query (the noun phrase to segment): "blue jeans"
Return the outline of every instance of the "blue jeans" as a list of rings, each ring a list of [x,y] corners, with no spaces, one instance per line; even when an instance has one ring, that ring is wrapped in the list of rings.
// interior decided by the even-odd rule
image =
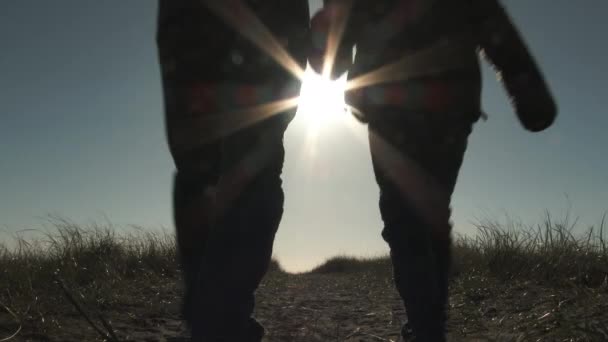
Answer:
[[[403,113],[391,117],[388,107],[382,114],[385,119],[371,122],[369,126],[370,132],[370,145],[375,175],[380,189],[379,207],[384,224],[382,236],[389,245],[394,269],[395,285],[405,305],[410,328],[420,341],[445,341],[448,295],[448,280],[451,262],[451,241],[450,200],[467,145],[467,141],[476,117]],[[407,335],[405,326],[401,334]]]
[[[282,216],[284,196],[280,177],[284,160],[283,135],[296,110],[276,114],[265,120],[229,131],[224,130],[242,122],[235,121],[226,125],[227,110],[209,109],[209,100],[220,100],[234,106],[232,98],[225,99],[214,93],[208,97],[200,92],[200,88],[224,82],[256,86],[263,83],[277,89],[277,101],[282,91],[300,83],[205,6],[202,0],[159,0],[157,41],[162,76],[168,144],[176,167],[174,183],[173,203],[178,252],[185,285],[183,313],[191,328],[194,341],[260,341],[264,330],[252,317],[255,291],[269,266],[274,238]],[[287,42],[286,50],[301,67],[305,67],[308,38],[308,4],[306,0],[284,2],[266,0],[253,2],[243,1],[279,40]],[[240,98],[249,94],[236,94],[234,98]]]
[[[175,176],[174,197],[174,215],[177,237],[177,243],[185,284],[184,315],[191,327],[194,341],[222,340],[231,341],[260,341],[264,329],[251,317],[254,305],[254,293],[267,270],[271,257],[274,238],[282,216],[284,198],[280,176],[284,157],[282,141],[283,131],[286,126],[283,114],[227,138],[217,146],[223,149],[217,154],[228,153],[229,140],[235,139],[252,149],[265,148],[267,152],[260,168],[243,184],[232,183],[227,187],[236,186],[235,195],[221,210],[211,213],[205,191],[218,184],[219,174],[193,174],[188,170],[178,169]],[[275,139],[262,146],[255,143],[257,135],[248,133],[266,133],[265,130],[276,130]],[[220,162],[219,172],[224,177],[223,169],[233,167],[235,171],[242,165],[238,162],[230,166]],[[243,157],[257,152],[245,150],[234,152]],[[218,215],[214,220],[208,220],[208,214]]]

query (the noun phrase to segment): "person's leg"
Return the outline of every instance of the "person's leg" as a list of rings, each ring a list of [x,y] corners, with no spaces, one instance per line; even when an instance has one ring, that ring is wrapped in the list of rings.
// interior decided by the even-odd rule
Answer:
[[[461,119],[457,120],[431,118],[422,116],[406,117],[405,112],[401,120],[370,124],[370,145],[375,174],[380,190],[380,210],[385,225],[382,234],[390,247],[394,270],[395,284],[404,302],[408,316],[409,326],[420,341],[445,341],[445,324],[447,319],[448,279],[451,260],[451,229],[449,200],[453,191],[472,125],[471,120]],[[408,334],[405,326],[401,334]]]
[[[193,0],[161,0],[159,4],[158,43],[163,77],[169,145],[178,170],[174,195],[178,245],[183,262],[187,285],[187,296],[194,297],[189,306],[194,341],[260,341],[264,329],[251,318],[255,291],[269,264],[274,236],[282,215],[283,195],[280,176],[284,154],[282,140],[284,131],[294,113],[285,113],[233,133],[230,126],[228,132],[209,126],[214,123],[227,124],[226,116],[217,115],[211,120],[203,120],[210,104],[205,97],[192,99],[198,86],[228,81],[256,86],[262,81],[278,87],[294,81],[289,74],[257,55],[259,51],[250,45],[222,20],[208,11],[202,2]],[[255,2],[254,10],[259,7],[260,18],[273,32],[282,34],[289,51],[300,65],[305,63],[308,15],[306,0],[286,5],[279,1],[281,6],[272,6],[269,12],[265,2]],[[236,52],[242,52],[246,58],[240,62],[230,58]],[[221,141],[211,137],[222,136]],[[291,20],[293,15],[300,20]]]
[[[192,329],[194,341],[204,341],[225,336],[230,341],[259,341],[263,334],[263,328],[251,318],[254,301],[254,292],[266,271],[271,257],[273,240],[282,215],[283,205],[282,182],[280,176],[284,159],[283,134],[292,115],[288,113],[278,115],[223,139],[219,142],[210,143],[189,153],[174,153],[177,169],[174,186],[174,218],[176,229],[178,251],[185,284],[183,314]],[[167,108],[168,113],[175,113],[173,108]]]
[[[182,313],[188,323],[191,317],[190,308],[193,297],[193,287],[195,286],[209,228],[210,206],[210,191],[218,181],[220,166],[220,142],[215,141],[189,151],[176,148],[172,148],[176,169],[173,186],[173,213],[176,232],[176,246],[184,281],[184,295]],[[179,93],[166,89],[165,93],[167,106],[165,110],[168,116],[167,123],[170,131],[177,117],[188,112],[184,108],[184,100],[179,98]],[[171,88],[173,85],[170,80],[165,80],[165,88]],[[168,99],[169,95],[173,99]]]
[[[263,329],[252,317],[254,305],[254,293],[267,270],[271,257],[274,238],[282,216],[284,196],[282,189],[281,172],[284,156],[282,136],[287,122],[292,116],[288,114],[281,114],[227,138],[223,146],[222,175],[217,187],[217,208],[219,216],[209,235],[202,266],[197,300],[196,317],[193,328],[193,341],[203,341],[219,339],[223,341],[244,341],[259,342],[263,335]]]
[[[173,188],[173,212],[176,235],[177,252],[183,274],[185,292],[182,307],[182,313],[187,322],[191,324],[193,297],[209,228],[208,218],[211,214],[209,209],[210,191],[217,182],[220,173],[221,141],[217,140],[207,141],[203,143],[182,143],[182,141],[196,141],[188,128],[205,114],[193,112],[190,93],[198,82],[206,80],[209,76],[201,66],[208,62],[201,56],[209,56],[205,52],[205,34],[210,26],[216,24],[202,18],[209,13],[204,13],[195,1],[187,0],[182,1],[160,0],[158,10],[157,42],[164,100],[165,122],[169,148],[176,167]]]
[[[282,215],[283,205],[283,194],[280,176],[284,158],[283,133],[292,115],[288,113],[276,116],[217,141],[189,151],[176,148],[172,150],[177,168],[174,187],[174,212],[178,251],[185,281],[184,316],[191,326],[194,341],[205,341],[225,337],[229,341],[260,341],[263,334],[263,328],[251,318],[254,301],[254,292],[266,271],[271,257],[273,240]],[[180,93],[166,89],[166,99],[168,118],[167,123],[170,131],[179,113],[188,113],[181,105]],[[164,85],[170,88],[170,81]]]
[[[205,246],[209,229],[209,223],[207,219],[209,208],[209,196],[208,191],[215,183],[215,174],[207,175],[182,169],[175,172],[173,192],[173,213],[176,232],[176,246],[184,283],[184,296],[182,306],[182,316],[191,326],[193,299]],[[210,158],[209,162],[214,161]]]

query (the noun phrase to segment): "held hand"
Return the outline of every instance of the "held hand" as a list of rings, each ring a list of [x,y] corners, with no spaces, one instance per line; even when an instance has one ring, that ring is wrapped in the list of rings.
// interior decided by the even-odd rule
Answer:
[[[311,20],[311,47],[309,53],[309,62],[314,71],[319,74],[322,74],[330,71],[329,78],[336,79],[340,77],[349,70],[352,64],[352,47],[346,46],[343,41],[337,39],[337,36],[341,36],[340,32],[340,27],[346,24],[348,7],[340,3],[328,4],[314,15]]]
[[[308,58],[310,64],[314,71],[320,74],[323,69],[326,52],[331,19],[329,15],[329,11],[325,8],[323,8],[314,15],[311,20],[311,46]]]

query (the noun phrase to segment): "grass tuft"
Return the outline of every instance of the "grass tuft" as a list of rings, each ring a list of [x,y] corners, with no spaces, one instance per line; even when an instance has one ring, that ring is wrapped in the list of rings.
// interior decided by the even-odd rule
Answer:
[[[549,285],[559,285],[573,284],[588,287],[599,287],[608,280],[608,252],[604,219],[598,227],[590,227],[583,233],[577,233],[576,222],[569,222],[568,216],[558,223],[547,213],[544,222],[534,226],[526,225],[512,221],[503,224],[495,220],[485,220],[476,224],[479,233],[474,237],[459,237],[455,244],[455,261],[464,273],[483,272],[506,280],[521,279],[532,280]]]
[[[568,223],[568,217],[559,222],[554,221],[548,213],[543,223],[535,226],[527,226],[512,220],[506,223],[493,220],[484,220],[475,224],[479,233],[475,236],[456,236],[454,243],[454,275],[463,274],[481,274],[507,280],[532,280],[541,284],[554,286],[575,285],[595,288],[603,285],[608,286],[608,247],[604,219],[598,228],[590,227],[584,234],[577,234],[576,223]],[[360,258],[349,256],[338,256],[327,260],[313,269],[310,273],[336,273],[375,272],[390,276],[391,263],[388,256],[372,258]]]
[[[123,296],[138,295],[141,284],[154,284],[168,278],[175,278],[179,275],[173,235],[166,233],[151,233],[137,227],[129,227],[128,233],[118,234],[115,226],[94,224],[83,226],[63,218],[51,217],[50,222],[53,230],[42,233],[36,238],[27,240],[19,236],[15,237],[15,245],[12,249],[0,244],[0,303],[13,311],[20,322],[36,322],[36,331],[60,326],[59,322],[49,317],[61,307],[70,307],[59,284],[64,283],[74,291],[73,295],[83,302],[85,306],[101,309],[110,307]]]

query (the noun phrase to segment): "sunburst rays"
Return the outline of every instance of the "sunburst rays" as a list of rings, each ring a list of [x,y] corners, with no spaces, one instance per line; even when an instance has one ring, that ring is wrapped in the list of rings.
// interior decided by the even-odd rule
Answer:
[[[304,70],[285,48],[284,44],[277,39],[273,34],[247,5],[241,0],[203,0],[203,3],[213,12],[225,21],[225,22],[241,35],[249,40],[262,51],[272,58],[287,71],[300,80],[304,79]]]
[[[392,145],[381,134],[370,128],[369,135],[370,150],[381,172],[387,177],[398,190],[403,200],[415,209],[420,216],[432,230],[432,234],[438,237],[445,236],[449,233],[450,205],[450,195],[439,182],[414,160]]]
[[[369,140],[372,151],[381,168],[395,184],[406,201],[413,204],[420,214],[434,227],[441,227],[449,218],[449,196],[445,194],[440,185],[413,160],[409,159],[377,133],[371,130]],[[384,83],[403,81],[424,75],[428,75],[462,67],[467,51],[462,50],[463,45],[461,41],[448,39],[418,53],[406,55],[395,61],[348,81],[345,90],[351,91]],[[251,42],[299,80],[304,80],[305,71],[288,52],[283,45],[251,10],[240,0],[202,0],[206,6],[240,34]],[[264,119],[298,106],[299,96],[250,107],[219,115],[211,115],[200,118],[196,124],[186,127],[186,131],[192,134],[184,134],[184,144],[199,144],[208,142],[236,132]],[[336,62],[351,12],[353,0],[344,0],[333,16],[323,62],[322,76],[330,77]],[[226,175],[219,187],[226,200],[225,209],[237,194],[241,192],[247,181],[241,178],[252,179],[261,168],[260,164],[243,177],[237,169],[227,170]],[[361,111],[346,103],[348,111],[357,112]],[[242,163],[248,164],[251,157],[244,156]]]
[[[347,81],[345,91],[347,92],[385,83],[404,81],[417,77],[439,73],[460,68],[471,59],[466,54],[471,52],[461,40],[452,38],[443,40],[428,48],[412,54],[408,54],[389,64],[384,65]],[[203,4],[241,35],[250,41],[300,81],[305,79],[305,71],[272,33],[242,0],[202,0]],[[224,113],[201,118],[196,126],[202,127],[209,123],[208,134],[203,134],[210,139],[225,135],[298,105],[298,98],[290,98],[235,111],[231,113]],[[328,78],[332,73],[352,9],[353,0],[342,0],[332,8],[330,28],[322,74]],[[359,108],[349,107],[354,112],[359,112]],[[226,121],[218,127],[217,122]]]
[[[414,53],[404,55],[392,63],[381,66],[376,69],[356,77],[348,81],[346,87],[346,92],[384,83],[397,82],[401,82],[424,76],[432,76],[452,70],[458,70],[467,67],[471,60],[470,55],[474,50],[470,48],[460,39],[454,37],[444,39],[429,47]]]
[[[329,9],[330,13],[329,16],[331,20],[327,40],[326,54],[323,63],[322,77],[330,78],[336,63],[338,54],[350,15],[353,3],[354,0],[344,0],[339,2],[334,6]]]
[[[229,135],[275,115],[298,107],[299,96],[284,98],[277,94],[278,100],[265,103],[259,103],[252,106],[234,109],[229,111],[223,110],[216,113],[207,113],[177,126],[180,132],[175,138],[173,143],[178,145],[193,146],[205,144]],[[298,62],[292,57],[285,47],[246,4],[241,0],[201,0],[201,3],[239,34],[247,39],[264,53],[271,57],[274,61],[300,81],[304,80],[305,72]]]
[[[275,115],[294,108],[298,105],[299,97],[290,97],[292,98],[283,99],[223,113],[215,114],[203,115],[193,119],[184,120],[182,124],[177,123],[176,128],[181,134],[175,136],[173,143],[179,146],[198,146],[207,144],[232,134]]]
[[[370,126],[368,139],[371,151],[379,168],[390,180],[398,190],[403,200],[413,206],[420,216],[432,229],[431,233],[437,236],[445,236],[449,234],[450,202],[450,194],[444,190],[443,186],[418,163],[394,146]],[[436,75],[447,71],[461,69],[471,62],[470,53],[475,53],[465,38],[453,36],[442,40],[426,49],[420,50],[415,53],[405,54],[393,62],[381,66],[373,70],[347,81],[345,89],[346,92],[358,90],[363,88],[387,83],[408,81],[418,77]],[[330,76],[344,33],[344,29],[350,16],[348,12],[352,10],[352,0],[339,1],[343,6],[338,10],[338,15],[332,16],[336,22],[330,24],[330,35],[327,41],[327,47],[323,70],[324,77]],[[346,109],[358,117],[366,116],[360,109],[347,102]]]

